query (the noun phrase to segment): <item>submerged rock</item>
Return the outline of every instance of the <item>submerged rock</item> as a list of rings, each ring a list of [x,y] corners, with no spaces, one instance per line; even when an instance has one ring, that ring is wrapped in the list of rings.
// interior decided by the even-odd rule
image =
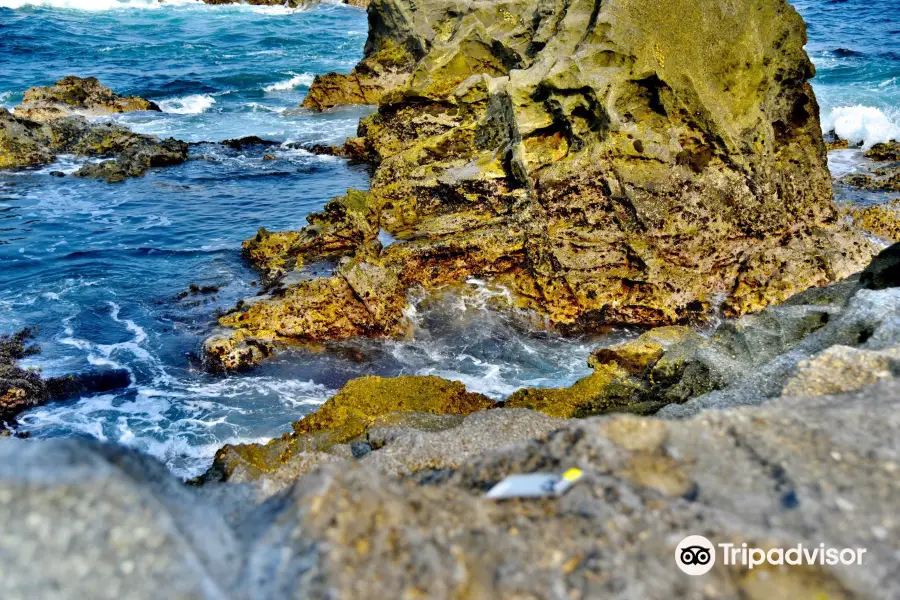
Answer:
[[[102,85],[96,77],[81,78],[74,76],[68,76],[56,82],[53,86],[31,88],[24,93],[22,103],[14,109],[17,116],[35,121],[42,122],[76,114],[92,116],[98,115],[139,111],[160,111],[160,107],[151,101],[135,96],[123,97]]]
[[[541,313],[551,324],[581,329],[619,323],[661,326],[697,320],[722,295],[729,316],[757,311],[813,286],[825,285],[859,271],[875,251],[860,230],[845,225],[834,205],[816,101],[808,81],[814,70],[804,51],[805,28],[798,14],[783,0],[742,0],[726,10],[717,2],[579,2],[546,6],[533,0],[501,2],[422,2],[418,0],[377,0],[371,6],[366,56],[352,74],[319,77],[310,91],[306,105],[321,108],[344,102],[379,102],[378,112],[360,122],[361,145],[377,166],[370,191],[354,201],[354,214],[363,216],[332,250],[394,272],[403,287],[441,285],[475,276],[492,278],[514,290],[518,304]],[[276,296],[252,305],[261,315],[272,302],[269,320],[228,316],[222,322],[247,336],[289,341],[309,335],[293,325],[310,321],[306,303],[288,307]],[[266,257],[265,263],[296,270],[321,251],[308,243],[322,233],[346,230],[346,213],[324,211],[302,232],[276,234],[294,240]],[[372,243],[380,230],[398,241],[381,250]],[[391,334],[391,327],[374,329],[377,335]]]

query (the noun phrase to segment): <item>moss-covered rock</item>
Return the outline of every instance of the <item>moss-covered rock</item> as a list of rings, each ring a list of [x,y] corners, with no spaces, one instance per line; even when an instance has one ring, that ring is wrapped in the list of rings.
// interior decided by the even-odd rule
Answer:
[[[871,173],[860,173],[848,175],[840,179],[840,183],[859,189],[878,192],[900,192],[900,166],[890,166],[876,169]]]
[[[38,123],[15,116],[4,108],[0,108],[0,168],[10,168],[34,166],[51,162],[54,156],[53,151],[47,146],[46,133]]]
[[[138,111],[160,111],[160,107],[151,101],[135,96],[121,96],[102,85],[96,77],[81,78],[74,76],[68,76],[59,80],[52,86],[31,88],[24,93],[22,102],[15,110],[17,116],[40,122],[76,114],[97,115]]]
[[[168,166],[183,163],[188,157],[188,144],[171,138],[162,140],[154,136],[138,134],[121,125],[110,123],[92,123],[81,116],[65,116],[48,120],[42,123],[23,118],[0,108],[0,168],[29,167],[52,162],[58,154],[65,153],[96,158],[108,158],[116,160],[100,163],[87,163],[77,172],[77,176],[103,178],[111,182],[121,181],[127,177],[140,176],[149,168]]]
[[[890,142],[879,143],[874,145],[864,153],[866,157],[876,161],[900,161],[900,142],[896,141],[888,141]]]
[[[339,235],[334,250],[393,271],[403,285],[437,286],[474,276],[493,277],[513,289],[518,305],[537,311],[552,324],[579,330],[620,323],[661,326],[695,321],[723,298],[726,315],[742,315],[860,271],[875,251],[862,232],[845,224],[834,206],[816,100],[808,81],[814,70],[803,49],[806,39],[803,21],[785,0],[741,0],[726,10],[715,0],[631,0],[610,3],[578,2],[547,4],[531,0],[485,2],[374,0],[365,57],[352,74],[320,76],[305,104],[319,109],[341,102],[379,102],[378,112],[361,121],[356,143],[377,166],[369,192],[360,197],[367,229],[351,228],[355,236]],[[283,252],[276,247],[265,262],[290,268],[319,251],[305,244],[310,234],[345,230],[346,214],[325,211]],[[371,242],[379,229],[398,240],[382,250]]]
[[[373,424],[385,425],[391,422],[382,420],[390,414],[396,420],[398,413],[422,413],[434,415],[463,415],[493,407],[495,403],[484,395],[468,392],[463,384],[431,376],[405,376],[393,378],[373,377],[353,379],[337,394],[324,403],[316,412],[293,424],[294,432],[265,444],[228,445],[219,450],[205,479],[228,479],[238,470],[243,478],[251,478],[280,469],[301,453],[326,452],[336,445],[347,443],[364,435]]]
[[[900,197],[885,203],[865,207],[855,206],[849,207],[847,211],[856,226],[883,239],[894,242],[900,241]]]

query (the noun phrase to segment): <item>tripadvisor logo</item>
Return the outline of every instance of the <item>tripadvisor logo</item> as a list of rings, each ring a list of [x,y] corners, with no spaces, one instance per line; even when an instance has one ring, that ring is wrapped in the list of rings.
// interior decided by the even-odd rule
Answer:
[[[802,565],[863,565],[863,555],[868,551],[863,548],[840,548],[826,547],[824,543],[811,547],[801,544],[788,548],[771,548],[767,550],[755,547],[748,547],[748,544],[719,543],[718,548],[724,565],[742,567],[752,569],[765,564],[797,566]],[[716,562],[716,547],[705,536],[691,535],[684,538],[676,547],[675,556],[677,566],[685,573],[694,576],[702,575],[710,571]]]
[[[684,538],[678,545],[675,553],[676,563],[681,570],[689,575],[696,576],[705,574],[714,566],[716,557],[715,547],[707,538],[697,535],[691,535]]]

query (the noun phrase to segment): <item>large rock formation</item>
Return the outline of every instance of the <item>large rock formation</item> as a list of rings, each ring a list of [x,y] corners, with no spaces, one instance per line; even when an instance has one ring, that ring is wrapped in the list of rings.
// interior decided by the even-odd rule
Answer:
[[[516,391],[487,416],[473,417],[480,422],[493,421],[499,444],[510,442],[501,412],[530,408],[555,418],[587,417],[607,413],[624,412],[681,417],[697,413],[701,408],[753,405],[784,395],[820,395],[852,391],[900,374],[900,275],[897,270],[900,243],[882,252],[861,275],[828,287],[808,290],[781,305],[728,321],[705,335],[685,326],[655,328],[630,341],[597,349],[588,360],[595,372],[567,388],[530,388]],[[379,448],[395,436],[378,428],[443,430],[458,425],[458,419],[410,417],[409,413],[465,414],[494,406],[484,397],[465,394],[463,386],[431,377],[402,377],[394,379],[364,378],[353,381],[315,413],[294,424],[294,433],[266,444],[227,446],[220,450],[206,479],[263,480],[269,488],[336,456],[348,456],[347,444]],[[450,468],[464,444],[458,443],[444,452],[433,451],[430,468]],[[393,460],[407,465],[419,462],[396,449]],[[543,422],[550,427],[555,419]]]
[[[370,8],[370,31],[365,58],[350,76],[322,76],[310,91],[309,107],[324,107],[342,102],[379,101],[379,112],[363,120],[355,143],[377,166],[370,192],[332,201],[302,233],[262,234],[244,246],[270,280],[329,254],[354,255],[353,262],[396,277],[398,294],[412,285],[435,286],[475,276],[495,278],[515,291],[519,303],[544,315],[550,323],[581,327],[612,323],[664,325],[691,320],[720,302],[728,314],[745,314],[860,270],[874,251],[861,234],[840,222],[833,202],[816,101],[808,81],[814,70],[804,51],[805,26],[785,0],[743,0],[725,5],[715,0],[620,0],[605,2],[376,0]],[[277,282],[277,293],[224,318],[223,323],[238,330],[239,343],[365,335],[395,335],[404,330],[394,310],[354,317],[360,297],[337,292],[332,310],[347,318],[328,333],[307,325],[323,306],[295,300],[319,295],[323,286],[345,288],[340,272],[327,281]],[[234,342],[226,337],[212,341],[224,356]],[[397,240],[383,249],[376,241],[381,230]],[[213,352],[211,367],[224,367]]]

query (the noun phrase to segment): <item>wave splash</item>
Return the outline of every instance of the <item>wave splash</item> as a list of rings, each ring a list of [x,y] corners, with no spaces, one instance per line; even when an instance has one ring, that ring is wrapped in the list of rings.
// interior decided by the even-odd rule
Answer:
[[[159,102],[159,106],[164,112],[178,114],[199,114],[205,112],[215,104],[215,98],[209,95],[194,94],[187,96],[168,99]]]
[[[296,74],[290,73],[294,76],[289,79],[275,83],[265,87],[264,91],[268,92],[289,91],[301,86],[308,87],[313,83],[314,75],[310,73]]]
[[[822,127],[825,132],[834,131],[839,138],[846,140],[852,144],[862,144],[863,149],[867,149],[876,144],[900,139],[900,114],[887,114],[878,108],[861,105],[839,106],[822,115]]]
[[[35,7],[92,11],[104,11],[127,8],[157,9],[170,5],[178,5],[201,4],[201,0],[167,0],[163,2],[156,0],[0,0],[0,7],[4,8],[17,9],[28,7]]]

